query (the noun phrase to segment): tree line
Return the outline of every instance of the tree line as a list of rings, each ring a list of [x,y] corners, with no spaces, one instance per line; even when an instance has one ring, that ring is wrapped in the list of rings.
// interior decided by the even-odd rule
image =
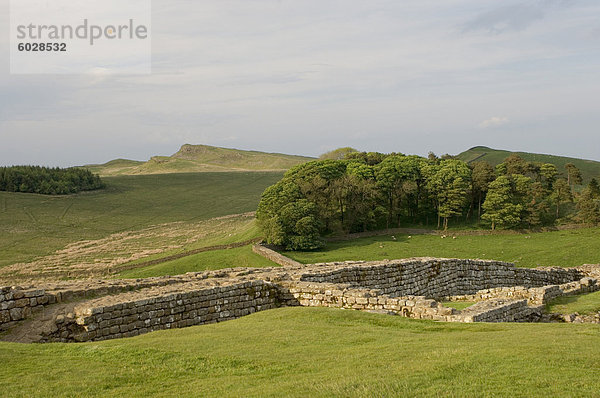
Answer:
[[[13,166],[11,167],[0,167],[0,191],[32,193],[51,195],[63,195],[104,188],[105,186],[99,176],[86,169],[76,168],[53,168],[37,166]]]
[[[595,178],[583,189],[581,172],[572,164],[567,164],[565,170],[558,170],[554,164],[529,162],[514,154],[495,167],[483,160],[468,164],[449,155],[438,157],[432,153],[427,158],[397,153],[356,152],[347,147],[324,155],[322,159],[299,165],[289,170],[280,181],[264,191],[257,212],[257,219],[268,243],[279,245],[292,250],[308,250],[322,247],[324,235],[339,232],[348,233],[390,228],[406,225],[423,225],[446,229],[453,222],[484,224],[492,229],[533,228],[569,222],[600,224],[600,188]]]

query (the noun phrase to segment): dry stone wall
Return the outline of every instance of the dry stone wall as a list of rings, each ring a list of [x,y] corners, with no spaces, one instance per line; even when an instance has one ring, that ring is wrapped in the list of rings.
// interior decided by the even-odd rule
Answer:
[[[45,341],[80,341],[101,340],[133,336],[157,330],[183,327],[224,321],[233,319],[256,312],[277,307],[280,303],[278,287],[271,283],[258,280],[211,286],[200,282],[166,287],[158,287],[147,290],[100,298],[83,303],[74,309],[74,320],[70,322],[63,319],[60,326],[51,334],[45,337]]]
[[[302,281],[350,284],[361,287],[382,289],[383,294],[398,296],[425,296],[433,298],[440,298],[449,296],[474,294],[483,289],[512,286],[539,287],[566,283],[580,280],[584,275],[576,269],[553,268],[543,269],[533,269],[515,268],[513,264],[495,261],[421,258],[367,263],[357,262],[315,264],[315,269],[305,273],[301,278]]]
[[[263,244],[256,244],[252,246],[253,252],[262,256],[274,262],[275,263],[285,267],[301,267],[303,264],[284,256],[267,246]]]
[[[345,262],[305,265],[290,261],[287,266],[271,268],[238,268],[185,274],[181,276],[127,280],[65,282],[34,287],[0,289],[0,328],[9,328],[46,306],[53,304],[63,312],[43,311],[53,314],[52,324],[44,327],[36,341],[91,341],[133,336],[151,331],[217,322],[233,319],[259,311],[284,306],[317,306],[388,313],[412,318],[454,322],[495,322],[534,321],[540,318],[542,304],[557,296],[599,290],[600,286],[595,279],[585,275],[596,275],[597,269],[519,269],[510,264],[493,261],[420,258],[414,259],[372,262]],[[460,311],[440,305],[440,300],[458,300],[477,301],[475,305]]]
[[[0,287],[0,330],[5,330],[13,326],[17,322],[25,319],[30,316],[34,310],[41,308],[45,305],[55,303],[56,301],[55,297],[51,295],[47,295],[44,290],[38,289],[21,289],[17,287]]]

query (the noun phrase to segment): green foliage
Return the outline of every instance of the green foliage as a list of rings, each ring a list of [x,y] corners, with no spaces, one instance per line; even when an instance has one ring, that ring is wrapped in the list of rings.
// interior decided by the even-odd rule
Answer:
[[[593,194],[591,189],[586,188],[582,193],[577,204],[578,213],[577,214],[577,219],[582,223],[587,224],[596,225],[600,223],[600,205],[598,201]]]
[[[567,171],[567,181],[569,185],[581,185],[583,182],[581,171],[572,163],[568,163],[564,166]]]
[[[560,206],[565,203],[569,202],[573,200],[573,195],[570,187],[568,183],[565,179],[560,178],[555,182],[551,196],[552,201],[555,203],[556,209],[556,218],[560,217]]]
[[[485,212],[481,218],[491,223],[492,230],[496,229],[497,226],[502,227],[511,227],[519,224],[521,220],[521,214],[523,210],[523,206],[515,202],[511,180],[505,176],[500,176],[494,182],[490,183],[488,192],[483,207]]]
[[[437,164],[425,166],[424,173],[427,179],[427,188],[432,195],[435,201],[438,214],[438,220],[444,218],[444,229],[448,228],[448,218],[461,213],[464,205],[467,199],[467,191],[471,177],[471,171],[465,162],[453,159],[448,159]],[[441,226],[438,221],[438,227]]]
[[[355,149],[350,147],[342,147],[344,148],[339,148],[325,153],[319,156],[319,159],[322,160],[330,159],[331,160],[339,160],[344,159],[350,154],[355,152],[359,152]]]
[[[588,189],[590,190],[590,193],[594,199],[600,198],[600,186],[595,178],[593,178],[588,185]]]
[[[574,206],[563,206],[577,198],[567,180],[560,177],[556,166],[548,163],[530,162],[513,153],[495,167],[484,161],[477,161],[468,166],[464,161],[447,156],[440,158],[431,153],[428,159],[396,153],[385,155],[377,153],[352,152],[342,160],[322,160],[310,162],[292,168],[278,185],[266,191],[259,207],[258,216],[268,241],[288,247],[307,245],[297,232],[300,228],[311,235],[305,240],[313,243],[316,232],[321,236],[331,233],[361,232],[376,229],[398,227],[404,222],[423,225],[437,217],[437,227],[447,230],[450,220],[460,220],[464,215],[467,223],[472,217],[477,206],[477,218],[486,221],[493,228],[534,227],[573,220]],[[315,205],[309,228],[295,226],[299,219],[286,220],[281,218],[281,210],[286,204],[304,198]],[[568,165],[569,175],[575,185],[581,181],[576,166]],[[554,215],[549,209],[555,207]],[[297,235],[293,240],[289,234]]]
[[[516,154],[528,162],[539,165],[546,164],[554,164],[559,172],[564,171],[567,163],[572,163],[580,170],[584,183],[588,183],[593,178],[600,176],[600,162],[596,161],[572,158],[559,156],[521,152],[513,152],[494,149],[482,146],[478,146],[470,149],[458,155],[457,158],[469,163],[476,161],[485,161],[494,166],[504,162],[506,158],[512,154]]]
[[[14,166],[12,167],[0,167],[0,191],[31,193],[35,193],[49,195],[64,195],[104,188],[105,184],[101,180],[99,176],[94,174],[88,170],[76,168],[68,168],[66,169],[35,166]]]

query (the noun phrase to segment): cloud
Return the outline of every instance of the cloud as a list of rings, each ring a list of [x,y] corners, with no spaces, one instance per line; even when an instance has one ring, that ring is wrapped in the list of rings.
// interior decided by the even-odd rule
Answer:
[[[563,8],[571,6],[573,2],[569,0],[543,0],[539,1],[528,1],[519,3],[504,5],[481,13],[463,25],[463,31],[485,31],[491,34],[498,34],[510,31],[522,31],[526,29],[536,22],[545,18],[547,13],[552,10],[558,8]]]
[[[480,129],[481,128],[485,128],[496,127],[504,125],[510,122],[510,120],[506,117],[501,117],[495,116],[483,121],[479,124]]]

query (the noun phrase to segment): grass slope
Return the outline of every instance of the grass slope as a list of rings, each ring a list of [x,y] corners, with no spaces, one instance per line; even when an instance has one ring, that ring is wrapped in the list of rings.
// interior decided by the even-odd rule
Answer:
[[[125,271],[120,274],[120,278],[143,278],[167,275],[177,275],[189,272],[196,272],[226,268],[245,267],[274,267],[279,265],[253,252],[251,244],[243,247],[219,250],[205,252],[166,262],[141,268]]]
[[[314,159],[308,157],[255,151],[249,151],[200,145],[185,144],[173,156],[155,156],[146,162],[142,162],[119,159],[100,165],[89,165],[85,167],[103,176],[116,175],[127,175],[193,172],[246,171],[286,170],[297,165]]]
[[[0,192],[0,266],[31,260],[36,257],[49,254],[72,242],[90,239],[97,239],[122,231],[138,230],[153,225],[177,221],[197,221],[225,215],[254,211],[264,189],[281,178],[281,172],[236,172],[232,173],[191,173],[164,175],[106,177],[107,189],[69,196],[48,196]]]
[[[600,388],[600,329],[595,325],[549,324],[447,324],[345,310],[318,308],[284,308],[257,313],[234,321],[175,330],[157,332],[133,338],[94,343],[25,345],[0,343],[0,377],[3,395],[13,397],[49,397],[93,396],[162,397],[182,396],[241,397],[290,396],[294,397],[475,396],[545,397],[552,396],[596,396]]]
[[[548,308],[549,312],[568,314],[576,313],[583,314],[594,314],[600,312],[600,291],[592,293],[572,296],[565,296],[557,298],[551,302]]]
[[[358,239],[349,241],[328,243],[324,250],[309,252],[284,252],[284,254],[302,263],[308,263],[353,260],[376,260],[420,257],[469,258],[490,259],[512,262],[521,267],[554,266],[569,267],[581,265],[585,263],[594,264],[600,263],[600,251],[599,228],[582,229],[526,234],[460,235],[454,240],[451,236],[444,239],[436,235],[414,235],[410,238],[406,235],[395,235],[396,241],[390,235]]]
[[[495,166],[512,154],[516,154],[528,161],[534,162],[549,163],[556,165],[559,171],[566,175],[565,166],[568,163],[572,163],[580,169],[585,183],[589,182],[590,178],[600,178],[600,162],[591,160],[587,160],[553,155],[529,153],[525,152],[514,152],[494,149],[483,146],[477,146],[459,154],[457,158],[466,162],[479,161],[477,160],[486,161]]]

